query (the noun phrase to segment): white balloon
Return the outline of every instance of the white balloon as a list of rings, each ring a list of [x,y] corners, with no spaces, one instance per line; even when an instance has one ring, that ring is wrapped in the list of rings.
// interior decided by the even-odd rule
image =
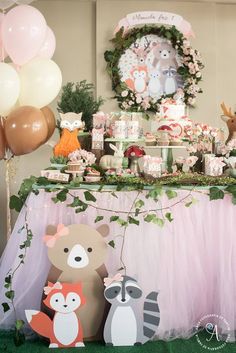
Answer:
[[[0,115],[5,116],[9,113],[9,112],[15,105],[19,96],[20,90],[20,82],[19,77],[17,72],[11,65],[4,63],[0,63]]]
[[[62,84],[62,75],[60,69],[57,64],[53,61],[48,59],[38,58],[32,60],[20,68],[19,74],[21,87],[19,99],[20,105],[30,105],[39,108],[41,108],[51,103],[55,99],[59,92]]]
[[[3,10],[4,10],[10,7],[14,4],[15,4],[15,1],[13,0],[0,0],[0,9]]]

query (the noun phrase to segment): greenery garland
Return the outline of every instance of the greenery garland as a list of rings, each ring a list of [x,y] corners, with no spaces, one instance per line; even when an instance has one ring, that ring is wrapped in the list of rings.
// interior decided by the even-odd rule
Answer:
[[[30,193],[39,194],[39,188],[43,189],[48,192],[53,192],[52,200],[55,204],[61,202],[67,202],[67,207],[74,208],[75,213],[85,212],[88,208],[95,208],[99,214],[94,220],[95,224],[102,221],[105,217],[101,214],[105,211],[110,213],[109,223],[115,222],[120,226],[122,230],[120,235],[114,236],[112,240],[108,243],[113,249],[116,245],[116,237],[122,237],[122,242],[120,256],[120,262],[121,266],[119,271],[126,271],[126,266],[124,262],[123,255],[127,230],[128,226],[132,224],[139,226],[141,218],[145,222],[154,224],[162,228],[167,222],[173,222],[172,210],[175,206],[182,203],[187,207],[194,205],[197,201],[192,194],[196,185],[213,185],[209,187],[209,196],[210,200],[223,199],[226,194],[232,194],[232,203],[236,205],[236,179],[228,177],[211,177],[198,174],[181,173],[176,175],[167,176],[154,180],[147,181],[146,179],[139,177],[132,178],[111,176],[99,184],[98,192],[107,192],[104,188],[107,185],[115,185],[114,191],[109,191],[113,197],[118,198],[117,192],[124,190],[136,191],[131,206],[129,210],[115,210],[103,208],[96,204],[97,200],[91,190],[86,189],[86,183],[80,184],[80,181],[75,180],[68,184],[54,184],[46,178],[32,176],[24,180],[17,195],[12,196],[10,202],[10,208],[19,212],[24,205],[26,209],[24,226],[18,231],[19,235],[24,231],[25,235],[25,239],[20,245],[21,254],[18,257],[18,262],[15,267],[10,269],[6,275],[4,284],[6,301],[1,304],[5,313],[12,309],[15,314],[15,330],[14,341],[17,346],[23,344],[25,339],[23,329],[24,325],[24,321],[16,316],[16,312],[14,303],[15,293],[13,285],[15,275],[24,264],[25,259],[32,242],[33,234],[30,228],[28,220],[28,210],[26,200]],[[182,198],[178,198],[178,188],[182,185],[186,185],[190,186],[187,193]],[[145,203],[145,199],[151,199],[157,204],[150,209]],[[80,197],[74,194],[73,191],[76,187],[82,187],[83,191]],[[168,199],[170,203],[163,208],[161,201],[164,194]],[[145,187],[149,187],[145,194],[145,198],[141,197]],[[224,188],[218,186],[220,185],[225,186]],[[168,184],[168,188],[163,186]]]
[[[122,28],[117,32],[115,36],[111,41],[114,46],[114,50],[108,50],[103,54],[107,63],[107,71],[111,78],[112,82],[112,88],[116,93],[115,97],[119,103],[119,107],[123,110],[134,112],[140,111],[141,112],[150,111],[155,112],[159,110],[159,105],[164,97],[163,95],[159,100],[151,99],[148,104],[144,105],[142,100],[137,102],[137,98],[134,92],[128,88],[124,82],[121,82],[120,74],[118,65],[121,57],[124,52],[139,39],[146,35],[153,34],[165,39],[176,49],[177,53],[181,59],[182,64],[177,71],[183,79],[184,83],[184,87],[182,91],[183,100],[188,105],[193,106],[195,103],[197,93],[201,93],[202,91],[198,84],[202,77],[201,71],[204,66],[201,60],[201,56],[198,50],[193,49],[188,41],[181,32],[177,30],[175,26],[169,28],[164,26],[159,27],[146,25],[140,28],[134,28],[124,35],[124,29]],[[177,98],[175,94],[165,95],[166,98]]]

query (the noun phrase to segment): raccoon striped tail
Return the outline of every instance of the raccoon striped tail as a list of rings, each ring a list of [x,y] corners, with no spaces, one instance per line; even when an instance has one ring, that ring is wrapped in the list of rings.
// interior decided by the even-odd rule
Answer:
[[[160,314],[159,307],[157,301],[158,292],[151,292],[146,296],[144,304],[143,313],[143,327],[144,343],[151,339],[155,334],[160,321]]]

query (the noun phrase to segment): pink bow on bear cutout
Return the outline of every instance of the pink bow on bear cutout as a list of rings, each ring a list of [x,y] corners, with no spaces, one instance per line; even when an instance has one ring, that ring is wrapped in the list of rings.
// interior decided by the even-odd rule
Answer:
[[[56,282],[53,286],[48,286],[44,287],[44,291],[45,295],[48,295],[52,290],[56,289],[61,290],[62,288],[62,286],[60,282]]]
[[[45,242],[47,247],[52,248],[54,247],[57,240],[59,238],[63,236],[65,236],[69,234],[69,229],[62,224],[59,224],[57,227],[57,232],[53,235],[45,235],[43,238],[43,242]]]
[[[121,273],[118,273],[112,277],[108,277],[104,278],[104,286],[107,287],[114,282],[121,282],[123,279],[123,277]]]

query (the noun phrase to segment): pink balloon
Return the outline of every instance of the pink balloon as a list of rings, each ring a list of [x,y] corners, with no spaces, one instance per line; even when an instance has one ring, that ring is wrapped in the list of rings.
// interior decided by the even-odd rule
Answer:
[[[27,5],[19,5],[14,8],[7,13],[4,19],[2,26],[2,35],[4,47],[5,47],[8,54],[14,63],[18,65],[23,65],[36,56],[44,41],[46,36],[47,26],[44,16],[35,8],[31,6]]]
[[[56,39],[54,34],[50,27],[47,27],[46,37],[44,42],[42,46],[37,54],[37,57],[49,59],[51,59],[55,51],[56,45]]]
[[[5,49],[3,45],[1,30],[2,30],[2,24],[4,17],[4,16],[1,12],[0,15],[0,61],[2,61],[6,58],[7,54]]]

